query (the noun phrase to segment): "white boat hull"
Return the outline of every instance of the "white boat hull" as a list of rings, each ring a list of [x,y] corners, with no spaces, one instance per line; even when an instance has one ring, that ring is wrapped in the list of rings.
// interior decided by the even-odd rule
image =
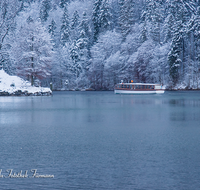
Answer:
[[[143,90],[139,91],[141,90],[134,91],[136,90],[118,90],[116,89],[114,90],[115,94],[162,94],[166,91],[162,90],[155,90],[149,91],[147,90],[143,91],[145,90],[141,91]]]

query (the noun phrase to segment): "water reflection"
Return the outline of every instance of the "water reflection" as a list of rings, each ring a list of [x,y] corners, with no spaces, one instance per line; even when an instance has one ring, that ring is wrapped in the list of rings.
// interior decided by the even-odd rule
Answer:
[[[200,112],[189,112],[182,111],[178,112],[171,112],[170,115],[170,120],[173,121],[200,121]]]
[[[200,121],[200,99],[195,96],[189,96],[189,93],[188,96],[181,97],[180,99],[175,98],[169,99],[170,113],[170,120],[175,121]]]
[[[200,150],[199,146],[200,140],[199,136],[200,130],[199,126],[200,114],[199,93],[179,93],[167,92],[163,95],[148,95],[140,96],[116,95],[111,92],[55,92],[53,97],[14,97],[10,99],[2,101],[0,105],[0,126],[1,132],[0,145],[0,158],[3,169],[13,168],[17,170],[22,170],[36,168],[42,173],[48,173],[53,174],[57,177],[49,182],[42,178],[37,181],[26,181],[12,180],[12,184],[8,184],[8,180],[2,179],[5,189],[13,189],[17,186],[21,189],[29,189],[31,183],[31,189],[102,189],[114,189],[118,190],[135,189],[200,189],[198,182],[200,177],[199,158]]]
[[[200,99],[196,100],[195,98],[195,100],[181,99],[170,99],[169,102],[170,105],[173,106],[180,106],[184,107],[185,106],[200,107]]]

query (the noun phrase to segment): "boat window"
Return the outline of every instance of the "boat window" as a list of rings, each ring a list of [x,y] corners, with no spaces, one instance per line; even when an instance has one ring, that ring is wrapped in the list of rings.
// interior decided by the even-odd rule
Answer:
[[[154,89],[154,86],[152,84],[152,89]]]
[[[139,90],[140,89],[140,85],[138,85]]]

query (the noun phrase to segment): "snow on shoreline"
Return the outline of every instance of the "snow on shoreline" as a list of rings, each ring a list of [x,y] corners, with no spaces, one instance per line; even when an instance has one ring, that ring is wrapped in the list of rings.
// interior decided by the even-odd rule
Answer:
[[[21,77],[13,76],[8,75],[3,69],[1,70],[0,71],[0,95],[50,95],[52,94],[52,90],[51,92],[50,88],[38,87],[31,86],[31,83],[20,78]]]

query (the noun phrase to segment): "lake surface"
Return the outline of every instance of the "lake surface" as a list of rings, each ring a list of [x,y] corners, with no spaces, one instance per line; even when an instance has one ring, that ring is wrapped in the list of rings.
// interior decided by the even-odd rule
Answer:
[[[200,91],[192,92],[167,92],[163,95],[116,95],[112,92],[54,92],[53,97],[0,97],[0,171],[0,189],[12,189],[73,190],[83,189],[88,190],[167,190],[193,190],[200,189]],[[34,170],[38,175],[54,175],[54,178],[33,177]],[[21,177],[27,171],[27,176],[23,178],[11,178],[11,175],[18,176],[22,169]],[[9,168],[13,170],[9,177]]]

